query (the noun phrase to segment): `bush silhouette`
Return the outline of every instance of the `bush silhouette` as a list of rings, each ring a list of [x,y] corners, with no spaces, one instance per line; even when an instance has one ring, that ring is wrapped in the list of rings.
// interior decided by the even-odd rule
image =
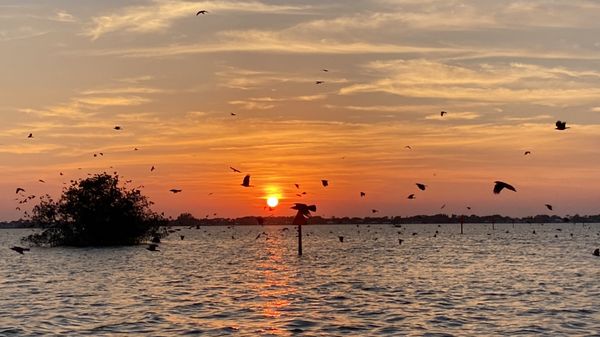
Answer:
[[[165,219],[150,209],[152,202],[142,195],[140,189],[128,189],[124,187],[119,187],[119,176],[102,173],[91,177],[71,182],[70,186],[65,188],[60,199],[56,201],[46,194],[32,210],[31,221],[44,229],[42,232],[25,237],[23,241],[40,246],[106,246],[138,244],[157,236],[164,236],[159,227],[166,223]]]

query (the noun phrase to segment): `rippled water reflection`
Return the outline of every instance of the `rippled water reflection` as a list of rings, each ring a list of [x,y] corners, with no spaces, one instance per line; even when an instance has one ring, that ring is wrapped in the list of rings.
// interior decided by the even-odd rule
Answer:
[[[0,230],[0,336],[109,336],[121,334],[156,336],[188,335],[217,336],[287,336],[299,334],[314,336],[338,336],[545,335],[559,336],[600,335],[600,258],[592,256],[593,249],[600,246],[600,224],[584,225],[495,225],[465,225],[465,235],[460,235],[458,225],[403,225],[402,229],[391,226],[314,226],[305,228],[304,257],[296,257],[295,231],[282,231],[282,227],[216,227],[182,230],[185,241],[174,235],[160,245],[160,252],[148,252],[143,246],[103,249],[35,248],[23,257],[7,249],[30,230]],[[262,231],[268,232],[268,239],[255,237]],[[339,242],[338,235],[345,236],[344,243]]]

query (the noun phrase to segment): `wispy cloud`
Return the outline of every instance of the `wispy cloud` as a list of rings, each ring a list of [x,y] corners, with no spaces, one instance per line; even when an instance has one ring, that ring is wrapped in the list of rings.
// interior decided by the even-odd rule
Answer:
[[[371,74],[379,79],[365,83],[351,85],[341,89],[339,94],[346,95],[373,92],[383,92],[400,96],[409,97],[508,103],[513,102],[532,102],[544,105],[589,102],[595,100],[600,91],[597,87],[600,77],[600,73],[593,71],[579,71],[558,67],[549,67],[516,63],[508,64],[482,64],[474,66],[457,65],[422,59],[407,60],[379,61],[369,63],[366,68]]]
[[[119,31],[134,33],[146,33],[163,31],[171,26],[175,20],[185,17],[193,18],[197,11],[201,9],[207,9],[211,15],[226,11],[241,12],[258,12],[274,14],[289,13],[307,9],[307,7],[288,5],[275,5],[254,1],[198,1],[194,2],[175,0],[154,0],[151,4],[147,5],[127,7],[113,13],[92,18],[93,24],[88,27],[84,34],[95,40],[108,33]]]

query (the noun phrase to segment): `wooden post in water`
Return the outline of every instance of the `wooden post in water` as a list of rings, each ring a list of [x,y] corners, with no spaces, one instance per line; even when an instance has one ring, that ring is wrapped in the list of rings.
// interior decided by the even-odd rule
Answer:
[[[464,220],[464,216],[465,215],[461,216],[461,223],[460,221],[461,227],[461,233],[459,234],[463,234],[463,226]]]
[[[302,229],[301,224],[298,224],[298,255],[301,256],[302,256]]]
[[[495,222],[492,222],[492,229],[495,230]]]
[[[307,223],[306,219],[301,211],[299,210],[293,221],[293,225],[297,225],[298,241],[298,255],[302,257],[302,225]]]

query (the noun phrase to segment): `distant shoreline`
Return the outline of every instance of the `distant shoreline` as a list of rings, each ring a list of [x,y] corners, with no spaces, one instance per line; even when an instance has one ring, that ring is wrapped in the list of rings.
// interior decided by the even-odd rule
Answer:
[[[517,224],[534,223],[600,223],[600,215],[578,215],[561,217],[556,215],[540,215],[524,217],[510,217],[498,215],[477,216],[437,214],[438,215],[421,215],[406,217],[334,217],[327,218],[315,216],[308,220],[308,225],[336,225],[387,224],[391,225],[400,224],[454,224],[462,221],[466,224],[473,223],[498,223],[513,223]],[[190,227],[201,226],[234,226],[257,225],[257,216],[248,216],[236,218],[196,218],[187,212],[174,219],[169,220],[168,226],[186,226]],[[291,225],[293,217],[280,217],[263,217],[265,226],[281,226]],[[33,223],[25,220],[18,220],[6,222],[0,222],[0,228],[40,228]]]

